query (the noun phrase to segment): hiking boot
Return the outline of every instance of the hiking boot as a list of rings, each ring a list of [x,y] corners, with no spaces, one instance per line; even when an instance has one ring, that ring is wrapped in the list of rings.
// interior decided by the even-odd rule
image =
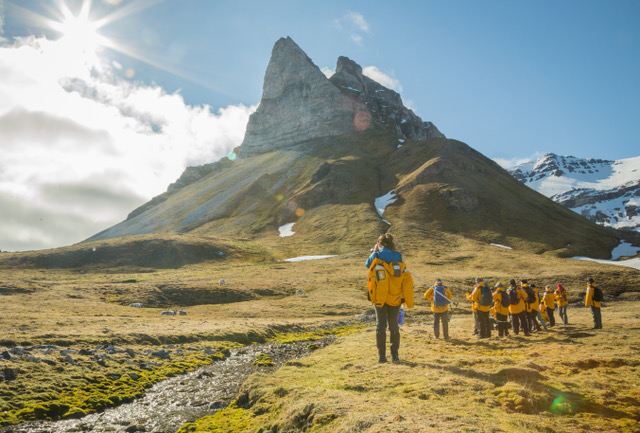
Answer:
[[[400,342],[400,333],[398,332],[393,332],[395,333],[391,333],[390,337],[391,345],[390,347],[392,362],[399,362],[399,358],[398,354]]]
[[[379,357],[378,362],[381,363],[385,363],[387,362],[386,353],[386,333],[384,332],[376,332],[376,343],[378,351]]]

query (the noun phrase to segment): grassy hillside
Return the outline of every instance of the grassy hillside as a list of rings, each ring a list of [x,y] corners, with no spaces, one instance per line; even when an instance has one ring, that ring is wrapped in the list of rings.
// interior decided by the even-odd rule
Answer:
[[[463,143],[443,138],[417,142],[407,141],[400,146],[397,138],[388,133],[376,130],[362,133],[311,141],[281,150],[226,162],[202,178],[136,210],[129,219],[93,237],[97,240],[133,234],[172,233],[188,233],[199,236],[245,238],[268,244],[279,242],[277,228],[284,223],[296,222],[296,234],[294,250],[303,251],[318,245],[333,253],[350,251],[368,246],[374,238],[389,228],[373,207],[374,199],[392,190],[396,191],[399,199],[386,210],[385,218],[392,223],[391,231],[404,237],[431,244],[437,231],[458,234],[486,242],[494,242],[537,253],[551,252],[564,257],[583,255],[606,259],[623,234],[599,226],[521,184],[496,164]]]
[[[494,420],[505,421],[504,432],[519,426],[541,428],[548,423],[557,431],[578,430],[593,420],[604,431],[633,431],[638,399],[635,389],[637,348],[637,329],[629,325],[638,319],[632,302],[640,271],[495,247],[458,235],[437,233],[432,237],[438,248],[400,237],[400,247],[411,272],[429,282],[441,277],[452,289],[458,304],[452,324],[455,341],[449,346],[428,342],[430,316],[421,296],[426,288],[416,281],[417,307],[409,313],[413,321],[405,328],[401,352],[407,364],[378,366],[373,355],[372,321],[355,328],[329,349],[317,352],[312,358],[292,362],[276,376],[253,377],[225,420],[242,419],[256,432],[278,424],[280,431],[295,431],[300,422],[320,431],[386,430],[391,420],[409,431],[430,431],[423,414],[432,406],[450,428],[489,431]],[[28,419],[74,416],[131,400],[155,381],[191,370],[224,356],[225,348],[290,335],[286,338],[310,338],[310,333],[294,334],[321,325],[326,330],[371,309],[365,295],[365,261],[369,249],[351,250],[324,261],[280,262],[294,252],[296,235],[261,249],[248,242],[209,239],[209,244],[229,253],[213,260],[176,267],[127,266],[101,267],[88,263],[78,268],[35,268],[27,266],[34,258],[47,252],[0,255],[0,296],[2,303],[0,353],[15,347],[50,346],[74,350],[75,365],[67,364],[57,350],[52,353],[55,366],[18,356],[0,360],[0,371],[16,375],[8,382],[0,382],[0,423],[13,423]],[[569,314],[573,326],[565,333],[540,334],[530,340],[478,343],[470,337],[470,310],[463,293],[478,275],[491,282],[523,277],[542,285],[563,282],[575,302]],[[606,293],[608,307],[603,312],[605,332],[591,336],[588,312],[579,307],[586,275],[594,276]],[[136,355],[132,359],[123,351],[99,365],[92,356],[81,353],[102,345],[121,345]],[[198,350],[188,357],[162,360],[149,354],[171,345]],[[560,413],[550,412],[548,393],[559,391],[570,398]],[[125,382],[111,379],[133,371],[140,380]],[[185,311],[185,316],[161,316],[161,310]],[[115,239],[120,248],[123,255],[132,244]],[[89,253],[83,244],[73,247],[78,255]],[[307,247],[307,254],[324,254],[328,251]],[[372,382],[370,373],[384,378],[381,383]],[[474,408],[478,419],[468,416],[468,408]],[[315,406],[299,405],[308,398]],[[381,413],[382,400],[390,407]],[[143,309],[128,306],[139,301]],[[451,405],[453,396],[463,405]],[[302,288],[306,296],[295,295]],[[206,349],[211,355],[197,355]],[[444,373],[436,379],[434,370]]]

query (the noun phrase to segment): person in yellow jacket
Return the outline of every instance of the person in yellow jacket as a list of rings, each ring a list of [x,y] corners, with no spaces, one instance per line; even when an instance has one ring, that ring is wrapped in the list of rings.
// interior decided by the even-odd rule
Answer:
[[[476,283],[470,297],[475,307],[477,322],[477,326],[479,333],[478,338],[489,338],[491,335],[491,325],[489,316],[493,301],[493,296],[490,288],[486,286],[482,278],[476,278]]]
[[[555,310],[555,294],[552,287],[548,285],[545,289],[543,300],[545,308],[549,323],[549,327],[555,327],[555,318],[554,314]]]
[[[525,336],[530,336],[529,330],[525,302],[527,298],[527,294],[521,288],[516,286],[515,280],[511,278],[507,291],[510,301],[509,311],[511,315],[512,328],[515,335],[519,335],[519,330],[522,329]]]
[[[602,329],[601,308],[601,298],[598,286],[591,277],[587,279],[587,289],[585,299],[585,307],[590,307],[592,314],[594,322],[594,329]]]
[[[408,308],[413,308],[413,280],[402,259],[402,254],[396,250],[396,240],[391,234],[385,234],[379,237],[373,252],[364,264],[369,268],[368,277],[368,295],[370,300],[374,305],[376,316],[376,342],[380,363],[386,362],[386,329],[388,325],[390,333],[390,349],[392,362],[399,362],[399,356],[400,334],[398,321],[401,305],[405,303]]]
[[[443,285],[441,279],[436,279],[434,287],[430,287],[424,294],[424,298],[431,301],[431,310],[434,314],[434,337],[439,339],[440,331],[440,322],[442,322],[443,335],[445,340],[449,340],[448,321],[448,316],[449,304],[452,303],[452,294],[449,288]]]
[[[565,288],[564,288],[562,284],[557,284],[557,287],[555,291],[555,295],[556,301],[558,308],[560,317],[565,325],[568,324],[567,308],[569,295]]]
[[[475,306],[475,304],[472,299],[472,292],[471,288],[467,288],[466,296],[467,300],[471,302],[473,321],[474,319],[474,329],[472,335],[474,336],[478,336],[479,334],[478,323],[477,312]]]
[[[511,326],[508,320],[509,316],[509,312],[510,300],[502,283],[498,282],[494,287],[493,298],[494,304],[495,318],[497,323],[498,335],[499,337],[503,337],[509,336],[509,329]]]
[[[530,283],[530,288],[532,291],[535,299],[533,303],[529,303],[529,310],[528,314],[529,326],[530,331],[533,332],[541,331],[542,328],[538,320],[539,310],[540,297],[538,289],[534,283]]]

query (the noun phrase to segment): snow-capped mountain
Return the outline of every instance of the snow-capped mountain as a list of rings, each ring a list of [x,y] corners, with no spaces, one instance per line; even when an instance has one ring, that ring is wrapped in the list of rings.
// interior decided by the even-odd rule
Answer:
[[[597,223],[619,229],[630,229],[640,231],[640,157],[617,160],[585,159],[548,153],[535,161],[522,164],[510,171],[513,176],[524,184]]]

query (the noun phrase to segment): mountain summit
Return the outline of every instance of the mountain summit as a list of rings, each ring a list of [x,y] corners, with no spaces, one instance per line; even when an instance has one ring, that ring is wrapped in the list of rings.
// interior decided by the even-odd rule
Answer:
[[[593,221],[602,225],[619,229],[631,229],[640,232],[640,157],[631,158],[614,161],[590,158],[586,159],[548,153],[536,160],[519,165],[511,171],[512,175],[524,184]]]
[[[245,138],[234,159],[224,158],[208,165],[187,168],[179,180],[164,193],[132,212],[126,220],[94,236],[90,241],[137,234],[186,233],[197,236],[251,239],[272,247],[281,255],[311,255],[347,252],[367,248],[382,232],[391,231],[414,248],[455,248],[455,240],[443,245],[443,237],[450,239],[470,238],[538,253],[549,252],[562,256],[586,255],[605,259],[619,242],[617,233],[601,227],[523,185],[494,162],[462,142],[446,138],[431,122],[425,122],[404,106],[398,94],[364,75],[361,66],[346,57],[339,57],[334,75],[329,79],[289,37],[276,42],[265,76],[263,95],[259,106],[248,122]],[[292,236],[279,237],[284,226],[284,232]]]
[[[360,66],[346,57],[339,57],[335,73],[329,80],[290,37],[276,41],[265,75],[262,99],[255,113],[251,115],[241,148],[241,156],[263,153],[321,137],[337,136],[356,131],[362,131],[372,128],[389,128],[401,138],[419,140],[443,136],[432,123],[423,121],[403,105],[399,95],[364,75]]]

